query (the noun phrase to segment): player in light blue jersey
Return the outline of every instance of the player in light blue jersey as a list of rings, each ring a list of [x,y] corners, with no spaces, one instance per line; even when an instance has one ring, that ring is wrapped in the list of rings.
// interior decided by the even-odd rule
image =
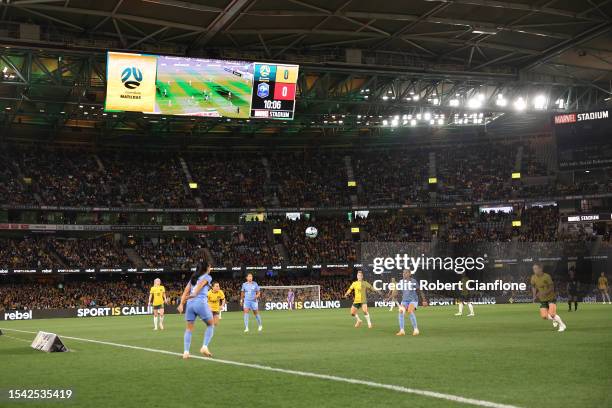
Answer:
[[[258,310],[258,302],[260,295],[260,289],[258,284],[253,281],[253,276],[250,272],[246,277],[246,282],[242,283],[240,304],[243,308],[244,316],[245,333],[249,332],[249,312],[252,311],[258,323],[258,331],[262,331],[263,327],[261,317]]]
[[[184,290],[177,312],[181,313],[185,310],[186,329],[184,335],[184,349],[183,358],[186,359],[190,357],[190,348],[193,328],[196,317],[200,318],[206,323],[207,327],[204,336],[203,346],[201,347],[200,351],[204,356],[213,357],[208,348],[208,346],[214,334],[214,322],[212,313],[208,305],[208,299],[207,295],[212,281],[210,274],[211,266],[205,262],[197,265],[196,268]]]
[[[416,279],[413,278],[410,269],[403,270],[403,278],[398,284],[398,288],[402,293],[402,299],[400,304],[398,317],[400,330],[396,335],[401,336],[405,335],[404,327],[405,323],[405,314],[408,312],[413,330],[412,336],[416,336],[420,334],[415,313],[419,303],[419,299],[421,299],[423,306],[427,306],[427,302],[422,292]]]

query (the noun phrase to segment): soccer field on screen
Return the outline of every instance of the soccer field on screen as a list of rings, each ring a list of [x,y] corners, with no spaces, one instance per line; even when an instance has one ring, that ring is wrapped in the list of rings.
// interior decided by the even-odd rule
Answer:
[[[156,113],[174,115],[181,115],[238,118],[250,118],[250,102],[253,83],[252,66],[248,63],[223,62],[197,59],[159,57],[156,86]]]
[[[242,312],[225,313],[210,346],[214,359],[191,358],[185,361],[181,359],[184,326],[183,315],[166,315],[165,331],[153,331],[151,316],[60,319],[0,322],[4,335],[0,337],[0,358],[3,363],[0,388],[68,388],[75,391],[71,407],[159,407],[229,406],[238,407],[367,407],[378,406],[435,407],[486,406],[553,407],[610,407],[612,387],[612,352],[612,305],[582,304],[577,312],[566,313],[561,303],[559,309],[569,329],[563,333],[555,332],[550,323],[539,318],[537,305],[476,306],[476,317],[454,317],[455,307],[421,307],[417,312],[421,336],[396,337],[398,313],[382,309],[371,309],[374,328],[354,328],[348,309],[263,312],[264,332],[258,333],[252,316],[250,333],[243,333]],[[62,338],[71,352],[48,354],[29,348],[37,330],[51,331],[62,336],[112,343],[108,344]],[[198,356],[205,324],[197,322],[191,348],[192,356]],[[9,403],[2,401],[2,406],[54,406],[57,402]],[[480,403],[454,402],[455,397],[468,398]],[[425,396],[420,391],[431,391],[439,394]],[[358,381],[375,383],[366,386]],[[239,365],[234,362],[256,365]]]

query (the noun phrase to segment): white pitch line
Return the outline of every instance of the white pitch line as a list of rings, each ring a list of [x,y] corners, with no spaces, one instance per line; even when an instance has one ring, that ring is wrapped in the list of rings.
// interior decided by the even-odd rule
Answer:
[[[374,388],[384,389],[407,394],[411,394],[446,400],[454,402],[489,408],[519,408],[517,406],[470,398],[449,394],[411,388],[400,386],[344,377],[279,368],[257,364],[245,363],[236,361],[204,357],[197,355],[192,355],[190,358],[200,359],[214,363],[218,363],[267,371],[338,382],[347,383],[355,385],[362,385]],[[157,353],[175,356],[182,357],[182,353],[110,342],[67,336],[57,334],[62,338],[73,340],[117,347]],[[13,329],[0,328],[2,330],[13,331],[32,334],[36,334],[36,332]]]

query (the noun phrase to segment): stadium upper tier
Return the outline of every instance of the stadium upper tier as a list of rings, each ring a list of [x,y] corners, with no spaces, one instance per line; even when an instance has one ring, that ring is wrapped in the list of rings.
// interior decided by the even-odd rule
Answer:
[[[413,148],[380,147],[344,150],[306,149],[299,151],[227,152],[183,153],[128,151],[88,151],[69,149],[50,149],[0,145],[0,204],[7,206],[30,205],[34,206],[188,208],[325,207],[393,205],[500,200],[523,198],[544,198],[573,194],[589,194],[612,193],[612,180],[609,170],[601,170],[599,179],[593,176],[570,177],[557,172],[556,151],[550,137],[544,141],[503,143],[485,143]],[[513,173],[520,173],[521,179],[512,178]]]

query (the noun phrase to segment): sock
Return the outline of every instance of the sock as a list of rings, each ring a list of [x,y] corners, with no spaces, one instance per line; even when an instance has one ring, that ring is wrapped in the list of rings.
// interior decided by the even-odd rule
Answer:
[[[468,303],[468,306],[470,314],[474,314],[474,311],[472,303]]]
[[[203,345],[207,347],[208,347],[209,344],[214,334],[214,325],[211,324],[211,325],[206,328],[204,336],[204,340]]]
[[[564,324],[559,315],[557,315],[559,314],[555,315],[553,319],[557,322],[560,324],[558,325],[564,325]]]
[[[418,329],[416,316],[414,312],[412,313],[410,313],[410,318],[411,324],[414,330]]]
[[[400,330],[404,331],[405,321],[405,314],[403,313],[399,313],[398,316]]]
[[[458,306],[459,310],[458,308],[458,313],[461,314],[463,313],[463,303],[459,303]]]
[[[153,318],[154,324],[154,328],[157,329],[158,327],[157,318],[155,315]]]
[[[368,325],[371,325],[371,320],[369,314],[366,314],[365,317],[366,320]]]
[[[578,310],[577,309],[578,303],[576,300],[574,303],[574,311]]]
[[[354,316],[356,320],[356,322],[360,322],[361,320],[358,315],[359,314],[355,314]]]
[[[248,313],[244,313],[244,321],[245,329],[248,329],[249,321],[249,315]]]
[[[159,316],[159,319],[160,325],[163,325],[164,316],[162,315],[163,316]]]
[[[568,302],[568,310],[571,311],[571,303],[573,302],[569,301]]]
[[[184,334],[184,351],[189,353],[191,341],[192,336],[192,332],[188,330],[186,330]]]
[[[261,316],[258,313],[255,317],[257,322],[260,327],[262,324]]]

